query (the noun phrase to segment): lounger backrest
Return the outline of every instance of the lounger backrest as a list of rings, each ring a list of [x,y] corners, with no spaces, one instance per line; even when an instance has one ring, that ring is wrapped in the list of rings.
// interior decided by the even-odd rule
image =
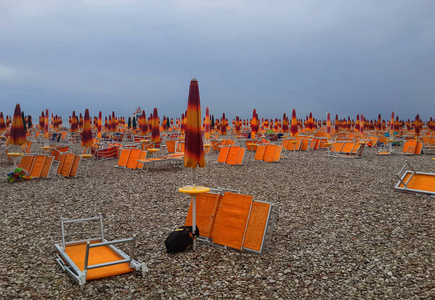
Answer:
[[[168,153],[173,153],[175,152],[175,148],[176,140],[166,140],[166,146]]]
[[[240,151],[240,147],[238,146],[231,146],[230,145],[228,154],[227,156],[226,163],[230,165],[235,165],[237,161],[238,155]]]
[[[330,151],[333,152],[338,153],[342,152],[342,150],[345,144],[345,142],[336,142],[332,144],[331,147]]]
[[[81,156],[75,156],[73,161],[72,164],[70,172],[70,177],[75,177],[77,175],[79,167],[81,160]]]
[[[309,139],[300,139],[301,145],[300,144],[299,150],[304,151],[306,151],[308,148]]]
[[[126,167],[127,165],[131,150],[129,149],[121,149],[121,152],[119,156],[118,165],[120,167]]]
[[[241,165],[243,164],[243,160],[246,149],[244,148],[240,148],[240,150],[237,158],[236,165]]]
[[[265,145],[258,145],[257,148],[254,159],[257,160],[263,160],[266,149],[267,146]]]
[[[131,149],[130,155],[127,163],[126,167],[130,169],[135,169],[137,168],[138,160],[141,154],[142,150],[140,149]]]
[[[45,155],[36,155],[33,163],[32,168],[30,175],[35,178],[39,178],[41,174],[42,170],[46,157]]]
[[[221,197],[216,212],[216,216],[212,228],[210,237],[212,238],[213,242],[219,244],[238,249],[241,249],[243,245],[250,212],[252,204],[253,197],[249,195],[245,195],[227,192],[225,192],[224,196]]]
[[[147,152],[148,151],[141,151],[140,155],[138,159],[137,168],[139,169],[143,169],[144,165],[144,163],[139,161],[143,161],[146,160]]]
[[[421,142],[417,142],[416,147],[414,153],[420,155],[422,153],[423,143]]]
[[[62,169],[60,174],[65,177],[69,177],[71,172],[72,166],[74,162],[75,156],[73,153],[69,153],[65,155],[65,157],[64,161],[62,165]]]
[[[281,146],[276,146],[276,148],[274,156],[274,162],[279,162],[279,160],[280,160],[283,147]]]
[[[278,146],[274,145],[270,145],[270,144],[266,146],[265,152],[263,157],[263,161],[268,162],[273,162],[274,160],[276,147]]]
[[[403,153],[408,154],[414,154],[416,149],[417,143],[417,141],[415,140],[409,140],[404,143],[403,152]]]
[[[23,155],[19,164],[19,168],[20,167],[28,172],[30,172],[32,167],[35,156],[33,155]]]
[[[44,162],[40,176],[41,177],[43,178],[48,177],[49,173],[53,163],[54,159],[54,157],[52,156],[47,156]]]
[[[217,162],[220,163],[226,163],[230,148],[231,147],[224,146],[220,148],[220,150]]]
[[[66,154],[60,154],[58,159],[59,163],[57,171],[57,174],[61,174],[61,173],[65,159],[66,159]]]
[[[209,192],[196,196],[196,224],[199,230],[200,236],[204,237],[209,238],[216,213],[218,203],[221,196],[220,194],[212,193]],[[185,224],[185,226],[192,226],[192,203],[191,201]]]
[[[272,205],[269,203],[257,201],[254,200],[252,203],[252,208],[250,214],[244,241],[243,248],[253,250],[259,252],[262,250],[268,222],[272,208]]]
[[[341,153],[349,154],[349,155],[351,154],[353,149],[355,145],[355,143],[347,142],[346,141],[341,151]]]

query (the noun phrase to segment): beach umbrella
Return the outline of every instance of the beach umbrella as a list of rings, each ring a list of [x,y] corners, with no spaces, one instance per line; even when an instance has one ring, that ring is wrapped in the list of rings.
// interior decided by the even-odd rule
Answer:
[[[414,128],[415,136],[418,137],[419,137],[421,132],[422,126],[422,122],[420,121],[419,114],[417,114],[415,118]]]
[[[89,114],[89,110],[87,109],[86,108],[83,123],[83,128],[81,140],[81,146],[86,148],[92,146],[93,142],[92,135],[90,120]]]
[[[240,133],[241,131],[241,124],[239,116],[236,116],[235,125],[235,131],[236,133]]]
[[[78,130],[78,125],[77,118],[75,114],[75,111],[73,111],[72,114],[71,122],[71,126],[70,128],[71,132],[77,132]]]
[[[43,110],[39,119],[39,129],[42,130],[44,129],[45,119],[44,111]]]
[[[134,116],[133,115],[132,126],[133,130],[136,130],[137,125],[136,121],[136,117]],[[109,121],[111,117],[109,115]],[[112,128],[111,131],[113,131]],[[113,120],[112,123],[113,125]]]
[[[147,131],[148,128],[146,115],[144,110],[142,110],[142,114],[140,118],[140,126],[141,134],[144,135],[148,132]]]
[[[363,138],[364,135],[364,125],[365,123],[363,114],[361,114],[360,119],[360,133]]]
[[[206,112],[205,123],[204,130],[205,134],[205,138],[206,140],[210,139],[210,120],[209,107],[206,107]]]
[[[0,112],[0,133],[4,132],[6,129],[6,125],[4,119],[3,112]]]
[[[48,138],[47,139],[50,137],[49,128],[49,111],[47,108],[45,113],[44,130],[44,138]]]
[[[20,106],[21,105],[17,104],[16,105],[11,126],[10,135],[7,142],[7,145],[18,145],[18,146],[22,145],[27,142],[26,135],[24,129],[23,119],[22,118]]]
[[[298,121],[296,117],[296,112],[294,108],[292,112],[292,117],[290,129],[290,133],[291,137],[297,137],[298,135]]]
[[[193,187],[196,188],[196,167],[204,168],[206,164],[204,155],[204,151],[201,132],[201,114],[200,99],[198,82],[194,77],[190,83],[188,102],[187,122],[186,126],[185,145],[184,166],[193,169]],[[196,226],[196,196],[192,193],[192,233],[195,238]],[[193,250],[196,248],[196,241],[194,237]]]
[[[391,116],[390,125],[390,136],[393,136],[394,132],[394,111],[393,111]]]
[[[226,130],[227,126],[226,118],[225,117],[225,113],[223,113],[221,121],[221,135],[225,135],[227,134]]]
[[[152,123],[151,141],[154,143],[154,147],[160,147],[160,137],[159,120],[158,115],[157,108],[154,108],[153,112]]]
[[[78,125],[80,130],[83,130],[83,122],[84,122],[82,114],[80,112],[79,116]]]
[[[97,138],[101,138],[102,134],[102,113],[103,112],[99,111],[98,121],[97,132],[98,132],[97,134]]]
[[[251,138],[254,139],[255,139],[256,135],[258,132],[258,116],[256,112],[256,109],[253,109],[253,116],[251,122]]]
[[[360,117],[358,113],[356,120],[355,127],[355,131],[359,132],[360,130]]]
[[[331,126],[330,113],[327,113],[326,129],[328,139],[331,139]]]

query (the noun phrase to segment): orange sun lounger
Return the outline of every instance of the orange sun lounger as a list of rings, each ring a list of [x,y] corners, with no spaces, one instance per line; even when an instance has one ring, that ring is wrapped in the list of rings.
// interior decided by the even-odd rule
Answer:
[[[417,172],[407,161],[398,174],[395,174],[399,180],[395,187],[395,189],[402,191],[420,193],[432,195],[434,198],[435,194],[435,173],[429,173]],[[406,170],[408,166],[410,170]]]
[[[145,263],[140,263],[134,259],[135,235],[131,238],[109,241],[104,238],[102,218],[101,213],[99,217],[69,220],[61,219],[62,239],[62,243],[54,244],[57,251],[56,256],[56,260],[62,269],[81,285],[85,284],[87,280],[93,280],[129,273],[133,271],[142,271],[143,275],[147,270]],[[81,223],[89,221],[99,222],[100,232],[101,236],[82,240],[66,242],[65,237],[65,225],[72,223]],[[128,255],[114,246],[122,243],[130,243],[130,254]]]
[[[277,216],[272,210],[273,206],[272,203],[254,200],[252,196],[241,194],[234,190],[216,189],[212,189],[207,193],[196,196],[196,223],[198,227],[200,235],[199,240],[204,242],[242,250],[243,249],[260,253],[269,246],[273,229]],[[185,226],[192,226],[192,202],[186,218]]]

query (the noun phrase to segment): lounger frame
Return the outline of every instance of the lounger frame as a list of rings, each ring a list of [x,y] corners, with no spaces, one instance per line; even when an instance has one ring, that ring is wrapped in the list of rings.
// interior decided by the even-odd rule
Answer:
[[[394,188],[400,191],[411,192],[426,194],[430,195],[435,198],[435,193],[434,191],[422,190],[409,187],[408,185],[413,177],[416,176],[422,175],[434,177],[434,183],[435,181],[435,173],[432,173],[418,172],[406,161],[404,166],[402,168],[396,175],[396,176],[399,180],[399,181]],[[407,180],[406,177],[410,174],[409,178]],[[409,169],[411,170],[407,170],[407,166]]]
[[[62,239],[62,243],[55,244],[55,247],[58,253],[56,255],[56,260],[62,269],[81,285],[85,285],[86,281],[87,270],[105,267],[117,264],[128,263],[130,268],[139,271],[146,272],[146,266],[133,259],[134,257],[134,250],[136,239],[135,235],[131,238],[109,241],[104,238],[103,223],[101,214],[97,217],[67,220],[61,219]],[[66,242],[65,239],[65,223],[74,223],[90,221],[95,221],[99,219],[101,232],[100,237],[83,240]],[[89,249],[97,247],[101,247],[103,246],[108,246],[120,259],[120,260],[94,265],[88,265],[89,253]],[[85,260],[83,272],[69,257],[65,250],[67,246],[79,245],[86,244]],[[130,243],[131,248],[130,251],[130,255],[128,255],[113,245],[121,243]]]

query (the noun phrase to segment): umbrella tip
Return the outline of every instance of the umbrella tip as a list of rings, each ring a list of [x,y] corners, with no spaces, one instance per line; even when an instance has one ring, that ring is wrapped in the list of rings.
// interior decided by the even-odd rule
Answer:
[[[191,81],[197,81],[195,82],[199,81],[195,78],[192,78]]]

